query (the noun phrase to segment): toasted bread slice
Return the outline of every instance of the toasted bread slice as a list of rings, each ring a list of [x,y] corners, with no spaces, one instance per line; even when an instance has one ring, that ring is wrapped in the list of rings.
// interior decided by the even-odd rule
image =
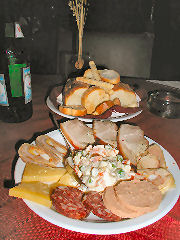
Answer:
[[[120,107],[121,104],[119,98],[117,98],[113,99],[114,106],[115,105],[119,105]]]
[[[120,81],[120,77],[119,73],[113,70],[103,69],[105,70],[98,70],[98,72],[100,76],[102,81],[107,82],[113,84],[118,84]],[[88,78],[92,79],[93,77],[92,71],[91,69],[87,69],[84,74],[85,79],[86,78]]]
[[[106,69],[104,70],[100,70],[100,72],[101,80],[107,82],[114,84],[118,84],[120,81],[120,77],[119,73],[113,70],[110,70]]]
[[[60,105],[59,108],[60,112],[67,115],[76,116],[83,116],[87,114],[87,112],[86,108],[81,105],[76,105],[64,106]]]
[[[87,78],[81,77],[77,77],[76,80],[77,81],[89,84],[89,85],[93,85],[104,89],[105,91],[109,93],[113,93],[112,88],[113,90],[114,85],[110,83],[101,81],[98,81],[94,79]]]
[[[138,107],[138,104],[135,92],[130,88],[128,84],[125,84],[120,82],[120,83],[114,86],[112,93],[110,93],[110,100],[112,100],[112,101],[116,98],[118,98],[120,101],[122,107]]]
[[[114,102],[110,100],[106,101],[104,101],[104,102],[99,104],[96,108],[94,112],[91,114],[96,115],[100,115],[105,112],[105,111],[109,109],[113,106],[114,106]]]
[[[91,87],[87,90],[84,93],[82,97],[82,101],[81,101],[83,106],[87,109],[87,114],[89,114],[93,113],[98,105],[105,101],[108,101],[109,99],[109,94],[106,93],[104,89],[98,87],[92,86],[94,87]]]
[[[82,96],[84,93],[89,87],[90,86],[78,84],[73,87],[74,88],[69,89],[69,91],[67,91],[64,97],[64,105],[81,105],[81,100]]]

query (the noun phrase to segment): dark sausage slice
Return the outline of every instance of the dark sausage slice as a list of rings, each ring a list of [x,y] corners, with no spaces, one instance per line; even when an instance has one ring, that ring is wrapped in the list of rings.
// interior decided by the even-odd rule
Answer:
[[[121,219],[121,217],[117,216],[111,212],[111,211],[106,208],[103,202],[103,200],[101,194],[97,192],[95,192],[91,191],[93,192],[88,192],[88,193],[84,195],[83,199],[83,203],[89,208],[90,208],[94,215],[95,215],[105,220],[110,221],[120,221]]]
[[[51,195],[52,204],[57,212],[67,217],[75,219],[83,219],[87,217],[90,213],[90,209],[85,206],[82,202],[82,198],[84,194],[83,192],[78,189],[72,187],[60,186],[62,187],[57,187]]]

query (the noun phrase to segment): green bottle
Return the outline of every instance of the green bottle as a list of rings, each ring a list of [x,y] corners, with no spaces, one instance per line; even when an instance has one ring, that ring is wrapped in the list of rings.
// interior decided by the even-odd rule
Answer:
[[[30,66],[25,57],[24,52],[22,48],[24,39],[25,39],[23,34],[19,23],[15,22],[16,23],[5,23],[5,47],[3,53],[3,66],[0,66],[3,70],[0,74],[0,120],[7,122],[15,123],[18,122],[22,122],[28,119],[32,116],[33,111],[32,104],[32,100],[31,79]]]

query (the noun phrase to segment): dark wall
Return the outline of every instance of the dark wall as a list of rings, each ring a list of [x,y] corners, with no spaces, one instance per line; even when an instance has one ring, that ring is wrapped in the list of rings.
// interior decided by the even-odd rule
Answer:
[[[107,32],[137,33],[146,31],[147,23],[149,20],[150,13],[152,0],[97,0],[95,1],[88,1],[90,2],[85,30],[89,31],[93,30]]]
[[[155,11],[154,19],[155,21],[154,25],[155,37],[155,41],[153,51],[152,63],[151,78],[158,78],[166,80],[180,80],[180,66],[179,68],[180,62],[180,0],[157,0]]]
[[[180,59],[180,0],[89,0],[89,8],[87,12],[87,17],[84,31],[88,31],[121,32],[138,33],[146,31],[152,31],[152,26],[150,26],[150,18],[152,7],[152,2],[155,2],[154,17],[154,23],[155,41],[153,51],[151,78],[170,79],[179,79],[180,75],[179,65]],[[11,13],[15,13],[16,17],[24,17],[28,22],[28,28],[26,27],[28,35],[26,46],[29,50],[31,57],[32,73],[44,73],[53,74],[57,71],[56,66],[57,56],[58,34],[59,28],[72,31],[77,35],[77,28],[74,16],[73,17],[68,5],[68,0],[1,0],[0,17],[0,26],[1,30],[3,27],[4,16],[7,12],[3,9],[8,9]],[[0,46],[3,46],[3,31],[0,32]]]

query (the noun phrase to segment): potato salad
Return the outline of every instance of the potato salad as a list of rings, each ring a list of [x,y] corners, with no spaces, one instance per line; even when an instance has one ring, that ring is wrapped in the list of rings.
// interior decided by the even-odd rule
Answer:
[[[125,180],[130,179],[136,174],[131,170],[130,161],[128,160],[124,160],[122,156],[118,154],[120,151],[114,148],[109,145],[97,145],[95,146],[89,145],[86,149],[82,150],[76,151],[73,157],[67,161],[72,161],[73,167],[76,173],[83,183],[85,185],[86,191],[97,191],[99,192],[104,190],[107,186],[111,186],[120,180]]]

